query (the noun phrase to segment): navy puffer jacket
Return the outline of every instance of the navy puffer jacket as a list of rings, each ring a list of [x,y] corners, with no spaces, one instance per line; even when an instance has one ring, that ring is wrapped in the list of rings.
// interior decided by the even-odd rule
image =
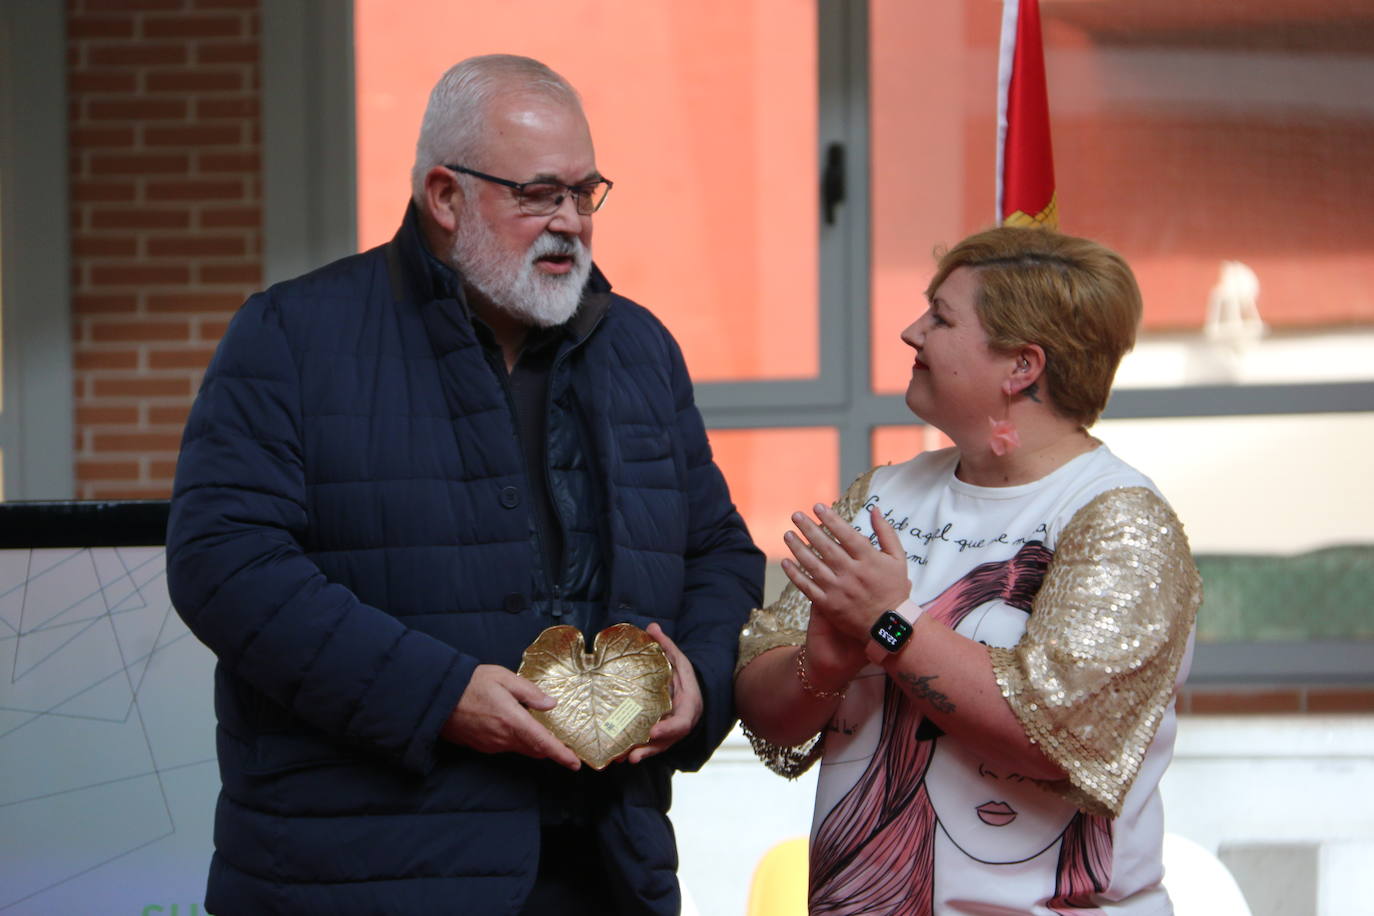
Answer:
[[[236,315],[209,368],[188,422],[177,470],[167,548],[169,589],[179,614],[217,657],[216,706],[222,784],[206,907],[214,913],[515,913],[533,883],[539,848],[538,787],[555,765],[514,755],[485,755],[443,742],[438,735],[479,662],[518,667],[522,650],[548,625],[538,553],[533,545],[524,464],[505,387],[485,358],[462,302],[435,296],[413,210],[393,242],[256,294]],[[679,907],[673,834],[666,817],[671,770],[700,768],[732,725],[731,681],[738,631],[758,599],[763,566],[713,462],[680,351],[665,328],[646,310],[620,296],[595,272],[552,371],[551,390],[571,391],[605,507],[606,622],[659,623],[692,660],[706,705],[700,727],[666,754],[595,773],[596,831],[614,876],[608,891],[618,913],[676,913]]]

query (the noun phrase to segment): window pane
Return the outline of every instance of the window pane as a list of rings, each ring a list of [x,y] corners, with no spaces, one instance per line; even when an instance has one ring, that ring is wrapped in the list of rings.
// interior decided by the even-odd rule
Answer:
[[[919,424],[913,421],[912,425],[877,427],[872,430],[871,442],[874,465],[894,464],[906,461],[923,451],[934,450],[949,447],[952,443],[947,436],[934,427]]]
[[[1348,357],[1352,344],[1368,354],[1374,342],[1374,236],[1369,232],[1374,185],[1367,154],[1374,141],[1374,110],[1367,87],[1374,84],[1374,8],[1356,0],[1291,0],[1268,4],[1120,4],[1044,3],[1057,167],[1066,228],[1118,246],[1137,272],[1146,303],[1145,336],[1121,385],[1374,379],[1372,361]]]
[[[1204,579],[1204,603],[1199,618],[1199,638],[1205,641],[1300,641],[1306,639],[1374,639],[1374,607],[1369,594],[1374,581],[1374,547],[1370,543],[1374,497],[1364,456],[1374,451],[1374,413],[1102,421],[1092,431],[1119,455],[1156,481],[1183,521]]]
[[[1374,640],[1374,545],[1370,545],[1370,518],[1374,518],[1374,495],[1364,463],[1350,459],[1374,451],[1374,414],[1345,414],[1101,421],[1091,431],[1118,455],[1152,478],[1172,504],[1184,524],[1204,582],[1204,602],[1198,625],[1198,638],[1205,642],[1299,642],[1309,640]],[[905,461],[921,451],[951,444],[937,429],[915,425],[875,428],[872,435],[876,464]]]
[[[1100,421],[1091,431],[1121,457],[1155,480],[1185,524],[1195,553],[1289,554],[1338,544],[1370,542],[1374,515],[1374,486],[1370,485],[1367,455],[1374,454],[1374,413]]]
[[[360,244],[369,247],[392,237],[407,199],[415,139],[429,88],[448,66],[466,56],[498,49],[538,57],[568,78],[581,91],[597,146],[598,166],[617,184],[596,219],[596,260],[618,290],[655,310],[681,342],[696,381],[810,378],[818,375],[817,288],[816,13],[814,0],[711,0],[688,4],[631,4],[592,0],[576,6],[540,0],[487,4],[358,0],[355,4]]]
[[[1138,275],[1146,305],[1143,337],[1121,384],[1165,385],[1374,379],[1374,361],[1345,357],[1352,343],[1367,353],[1374,344],[1374,174],[1366,162],[1374,141],[1374,8],[1361,0],[1278,0],[1265,4],[1125,3],[1041,0],[1061,228],[1103,241],[1125,254]],[[902,390],[905,359],[886,345],[919,311],[933,247],[993,223],[998,3],[960,0],[934,5],[875,0],[872,14],[874,387],[883,393]]]
[[[710,431],[710,440],[716,461],[730,485],[732,497],[748,525],[755,542],[773,561],[790,555],[782,541],[783,534],[792,527],[790,517],[794,511],[807,510],[818,501],[829,504],[837,498],[838,456],[838,434],[834,428],[778,428],[774,429],[733,430],[715,429]]]
[[[936,244],[957,241],[970,226],[964,188],[990,180],[991,165],[985,175],[969,162],[968,147],[983,140],[966,137],[966,105],[973,104],[989,90],[995,107],[996,75],[962,86],[969,74],[977,74],[966,26],[965,0],[918,4],[897,0],[872,0],[870,7],[871,205],[872,385],[878,393],[902,393],[910,376],[911,351],[897,339],[902,329],[925,310],[923,291],[935,265],[931,254]],[[993,191],[988,189],[986,215],[993,213]]]

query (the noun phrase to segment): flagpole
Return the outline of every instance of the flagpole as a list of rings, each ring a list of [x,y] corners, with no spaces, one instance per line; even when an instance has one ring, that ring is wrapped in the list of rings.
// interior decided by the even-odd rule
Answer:
[[[1004,216],[1006,138],[1008,123],[1008,98],[1015,57],[1017,24],[1019,9],[1019,0],[1003,0],[1002,20],[999,47],[996,153],[996,185],[995,216],[998,224],[1002,223]]]

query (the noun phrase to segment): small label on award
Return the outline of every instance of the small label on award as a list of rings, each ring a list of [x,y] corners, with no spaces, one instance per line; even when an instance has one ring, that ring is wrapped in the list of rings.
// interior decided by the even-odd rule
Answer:
[[[601,723],[601,727],[610,737],[615,737],[640,714],[643,708],[641,704],[632,699],[626,699],[607,717]]]

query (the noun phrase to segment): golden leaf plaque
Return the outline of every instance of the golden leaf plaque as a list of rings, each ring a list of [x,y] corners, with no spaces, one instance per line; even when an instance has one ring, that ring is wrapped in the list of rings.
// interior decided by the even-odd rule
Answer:
[[[671,664],[660,646],[644,631],[628,623],[618,623],[596,634],[593,653],[586,653],[583,635],[577,628],[566,625],[549,627],[526,649],[518,672],[559,702],[549,711],[530,710],[533,715],[586,763],[598,771],[629,750],[648,741],[651,728],[670,708]]]

